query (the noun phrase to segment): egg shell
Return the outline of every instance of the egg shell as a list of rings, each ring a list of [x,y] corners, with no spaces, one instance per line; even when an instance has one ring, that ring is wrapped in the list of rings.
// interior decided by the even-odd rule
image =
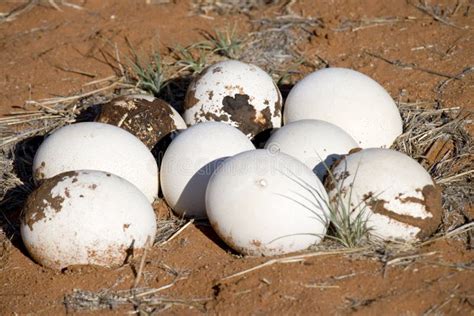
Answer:
[[[403,125],[401,117],[397,107],[393,100],[383,87],[371,78],[359,72],[350,69],[340,68],[328,68],[311,73],[296,84],[290,92],[285,102],[284,119],[285,124],[304,119],[317,119],[332,123],[340,127],[352,136],[362,148],[377,147],[390,147],[394,141],[402,132]]]
[[[172,112],[172,117],[175,124],[177,130],[187,129],[187,126],[180,114],[177,112],[173,106],[167,102],[163,100],[155,98],[154,96],[146,94],[134,94],[128,96],[135,99],[139,99],[146,100],[149,102],[153,102],[157,100],[164,102],[168,105]]]
[[[172,142],[165,153],[162,161],[160,175],[163,194],[169,206],[179,215],[185,214],[189,217],[206,217],[205,206],[205,191],[211,174],[224,159],[244,151],[256,149],[250,140],[239,130],[226,124],[217,122],[208,122],[195,125],[180,133]]]
[[[333,171],[335,182],[330,180],[327,184],[330,200],[341,205],[355,207],[354,217],[361,213],[367,220],[367,226],[372,229],[371,233],[376,236],[385,240],[401,239],[407,241],[413,241],[427,237],[435,232],[441,221],[442,212],[441,193],[429,174],[424,168],[409,156],[389,149],[372,148],[359,151],[349,155],[337,164]]]
[[[273,153],[263,149],[242,153],[227,159],[214,173],[209,182],[206,193],[206,202],[208,218],[212,226],[219,236],[233,249],[245,255],[263,255],[268,256],[288,253],[305,249],[314,244],[319,243],[326,233],[328,221],[328,199],[325,189],[314,173],[304,164],[291,156],[281,153]]]
[[[234,60],[230,60],[217,63],[206,68],[189,86],[184,104],[185,110],[183,116],[185,121],[189,126],[200,122],[213,121],[223,122],[238,128],[250,138],[266,130],[281,126],[281,114],[282,100],[280,91],[269,75],[257,66]]]
[[[61,269],[74,265],[95,265],[107,267],[114,267],[122,265],[131,251],[136,255],[153,242],[156,234],[156,220],[154,212],[147,198],[131,183],[112,174],[98,171],[70,171],[46,180],[29,196],[22,214],[21,227],[21,233],[23,241],[28,251],[35,261],[46,267],[54,269]]]
[[[159,183],[157,163],[147,147],[137,138],[128,132],[118,127],[106,124],[94,122],[85,122],[65,126],[52,133],[40,146],[34,158],[33,165],[33,174],[36,181],[40,181],[68,171],[79,170],[98,170],[115,174],[129,181],[142,191],[151,203],[158,194]]]
[[[318,177],[322,181],[327,173],[327,169],[337,160],[354,148],[358,147],[357,142],[346,132],[336,125],[320,120],[301,120],[290,123],[275,131],[267,141],[265,148],[271,151],[280,151],[296,158],[307,165]]]
[[[164,137],[180,129],[185,129],[186,125],[184,121],[178,113],[166,102],[149,95],[131,95],[127,96],[120,96],[101,106],[100,114],[96,121],[114,125],[122,128],[139,138],[147,147],[151,149]]]

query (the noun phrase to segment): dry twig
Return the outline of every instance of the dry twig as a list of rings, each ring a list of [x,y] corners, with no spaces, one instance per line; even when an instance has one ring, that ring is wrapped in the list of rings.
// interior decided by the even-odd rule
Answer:
[[[244,275],[251,272],[276,264],[283,263],[292,263],[305,261],[306,259],[321,256],[325,256],[341,254],[348,254],[361,253],[368,250],[370,247],[364,247],[360,248],[346,249],[342,249],[327,251],[321,251],[306,253],[268,260],[263,263],[253,267],[233,274],[225,277],[221,279],[222,281],[227,280]]]
[[[188,299],[172,298],[165,296],[156,296],[157,293],[170,288],[181,279],[177,279],[169,284],[163,286],[159,288],[149,289],[151,288],[136,288],[129,290],[115,291],[104,290],[97,292],[87,291],[76,289],[70,294],[65,296],[64,303],[67,311],[73,311],[115,309],[121,306],[129,306],[134,308],[135,312],[148,314],[152,312],[161,311],[169,308],[173,306],[177,306],[182,305],[197,309],[202,312],[204,311],[204,303],[212,299],[210,298],[200,298]]]
[[[406,63],[402,61],[398,60],[391,60],[384,57],[380,55],[370,52],[364,52],[368,55],[372,57],[377,58],[385,62],[398,67],[405,69],[411,69],[415,70],[420,71],[434,75],[446,78],[453,80],[457,80],[459,79],[455,76],[447,74],[433,70],[422,67],[420,67],[413,63]]]

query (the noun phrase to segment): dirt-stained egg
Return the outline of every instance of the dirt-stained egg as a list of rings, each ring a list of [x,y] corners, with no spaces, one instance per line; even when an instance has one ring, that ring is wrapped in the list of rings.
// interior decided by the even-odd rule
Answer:
[[[355,140],[349,134],[339,127],[333,124],[319,120],[301,120],[292,122],[275,131],[267,141],[265,148],[271,151],[279,151],[285,153],[298,159],[304,163],[315,172],[319,179],[322,181],[327,173],[327,169],[339,158],[358,146]]]
[[[158,168],[155,158],[144,144],[132,134],[118,127],[108,124],[93,122],[83,122],[62,127],[48,136],[40,146],[34,158],[33,165],[33,174],[36,182],[46,179],[67,171],[82,170],[97,170],[111,173],[119,176],[129,181],[142,191],[151,203],[157,196],[159,187]]]
[[[284,124],[303,119],[316,119],[326,121],[339,126],[352,136],[358,143],[359,147],[365,148],[374,147],[390,147],[394,141],[402,132],[402,120],[396,104],[391,97],[381,85],[366,75],[350,69],[340,68],[327,68],[310,74],[297,83],[291,90],[285,102],[284,119]]]
[[[334,181],[327,181],[326,185],[330,200],[336,210],[353,209],[352,216],[359,216],[365,220],[371,234],[385,240],[391,240],[398,239],[408,241],[420,240],[430,236],[435,232],[441,221],[442,209],[441,192],[427,171],[419,164],[409,156],[390,149],[371,148],[358,151],[347,156],[336,165],[333,170]]]
[[[124,179],[109,173],[98,171],[89,171],[83,170],[63,173],[44,181],[29,197],[25,205],[21,220],[21,236],[28,251],[34,260],[43,266],[58,270],[75,265],[94,265],[108,267],[116,267],[122,265],[132,253],[136,256],[154,241],[156,230],[156,221],[155,214],[147,198],[132,184]]]
[[[184,121],[177,111],[169,104],[162,100],[146,94],[122,96],[113,99],[109,102],[102,105],[100,111],[97,121],[121,127],[139,138],[147,147],[151,149],[164,137],[178,130],[186,129],[186,125]]]
[[[282,100],[280,91],[269,75],[257,66],[234,60],[229,60],[216,63],[205,69],[190,85],[187,92],[184,106],[185,110],[183,116],[185,121],[189,126],[200,122],[213,121],[223,122],[238,128],[246,135],[251,138],[264,131],[281,126],[281,116]]]
[[[205,191],[211,174],[223,160],[238,153],[256,148],[251,141],[239,130],[226,124],[217,122],[207,122],[195,125],[183,131],[172,141],[164,155],[162,161],[160,173],[161,185],[164,197],[170,207],[179,215],[185,215],[189,217],[206,217],[205,206]]]
[[[283,153],[273,153],[267,150],[260,149],[242,153],[227,159],[213,174],[208,185],[206,195],[206,203],[208,218],[213,228],[229,247],[245,255],[261,255],[268,256],[288,253],[305,249],[314,244],[319,243],[326,233],[328,222],[328,197],[322,184],[312,170],[298,160]]]

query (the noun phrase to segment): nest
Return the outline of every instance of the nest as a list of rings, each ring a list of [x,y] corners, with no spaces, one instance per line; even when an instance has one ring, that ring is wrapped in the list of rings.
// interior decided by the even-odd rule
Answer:
[[[474,146],[471,137],[465,128],[472,120],[472,112],[461,112],[459,108],[430,109],[420,103],[400,103],[399,108],[404,121],[404,132],[396,141],[392,148],[407,154],[420,162],[443,189],[443,206],[447,214],[456,212],[467,213],[470,206],[474,205],[474,187],[472,183],[474,171]],[[74,122],[88,120],[94,115],[93,106],[106,102],[118,94],[128,94],[131,87],[114,85],[110,92],[106,93],[102,90],[88,96],[63,98],[55,100],[46,100],[32,104],[36,110],[22,111],[0,119],[0,131],[2,135],[0,146],[0,207],[3,212],[19,209],[34,186],[31,173],[31,167],[34,154],[45,135],[60,127]],[[168,223],[170,230],[165,230],[167,235],[180,228],[182,224],[176,225]],[[12,224],[3,223],[3,227],[12,228]],[[463,223],[459,221],[451,226],[458,226]],[[5,222],[5,214],[0,220]],[[455,228],[446,226],[446,230]]]
[[[433,109],[423,103],[398,103],[404,122],[404,132],[396,141],[392,148],[405,153],[420,162],[443,189],[444,222],[438,233],[441,237],[459,236],[472,229],[473,223],[464,224],[469,218],[465,213],[469,205],[473,204],[474,190],[472,184],[474,154],[472,138],[464,128],[472,121],[472,113],[463,112],[458,108]],[[33,104],[34,110],[20,112],[0,119],[0,130],[2,134],[0,146],[0,207],[2,211],[0,222],[2,229],[2,250],[0,254],[0,266],[4,262],[11,244],[7,239],[19,236],[18,223],[15,219],[24,201],[34,187],[32,180],[31,169],[32,160],[35,152],[45,135],[62,126],[94,117],[94,109],[97,104],[105,103],[117,95],[131,93],[134,88],[128,85],[119,85],[112,83],[108,88],[88,95],[69,98],[58,99],[56,104],[45,104],[48,100]],[[171,283],[159,288],[134,288],[127,290],[114,291],[107,289],[96,292],[77,289],[65,296],[64,303],[67,311],[116,309],[122,307],[145,313],[160,311],[179,305],[205,312],[206,303],[212,298],[187,299],[161,296],[159,292],[170,287],[183,278],[178,277]],[[154,245],[164,245],[192,223],[173,216],[166,205],[162,201],[154,204],[159,216],[157,236]],[[385,244],[376,250],[364,248],[361,255],[386,256],[392,252]],[[346,251],[339,246],[333,243],[323,243],[316,253]],[[346,249],[354,252],[358,249]]]

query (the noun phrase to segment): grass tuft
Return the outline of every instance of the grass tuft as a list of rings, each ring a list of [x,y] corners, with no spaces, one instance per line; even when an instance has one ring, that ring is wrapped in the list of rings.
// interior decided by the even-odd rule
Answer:
[[[148,63],[145,63],[138,55],[134,50],[133,55],[130,64],[133,72],[133,76],[136,77],[138,87],[153,94],[153,95],[158,96],[161,90],[165,87],[167,83],[165,79],[164,72],[161,55],[156,52],[152,54],[151,59]]]
[[[336,190],[334,197],[330,199],[328,203],[329,213],[329,218],[331,223],[327,237],[336,241],[346,248],[354,248],[359,247],[368,243],[371,230],[367,223],[370,215],[364,200],[353,206],[352,200],[353,194],[352,190],[357,177],[357,170],[352,182],[349,185],[349,193],[344,185],[344,176],[345,172],[341,173],[342,178],[337,178],[332,171],[326,166],[328,172],[326,181],[335,185],[334,190]]]
[[[365,201],[361,201],[358,205],[352,206],[352,188],[355,178],[349,186],[349,192],[345,192],[344,179],[336,179],[331,170],[326,166],[331,183],[337,183],[339,187],[335,187],[336,193],[332,200],[320,192],[321,188],[315,187],[292,172],[288,170],[283,174],[311,195],[310,199],[300,194],[296,194],[295,199],[285,195],[282,196],[290,199],[307,209],[313,214],[312,218],[319,221],[329,228],[326,238],[333,240],[346,248],[357,248],[361,246],[365,246],[369,240],[370,229],[367,224],[369,215]],[[323,215],[320,214],[321,210],[329,210]],[[357,212],[355,216],[353,214]]]
[[[190,72],[191,74],[200,73],[208,64],[208,58],[212,49],[208,42],[201,42],[186,47],[178,46],[171,50],[172,55],[175,60],[174,66],[178,67],[178,72]]]
[[[216,30],[214,35],[207,34],[205,35],[208,39],[211,45],[215,47],[214,52],[219,54],[230,59],[239,59],[240,55],[244,41],[244,40],[237,35],[235,27],[221,31],[222,30]]]

